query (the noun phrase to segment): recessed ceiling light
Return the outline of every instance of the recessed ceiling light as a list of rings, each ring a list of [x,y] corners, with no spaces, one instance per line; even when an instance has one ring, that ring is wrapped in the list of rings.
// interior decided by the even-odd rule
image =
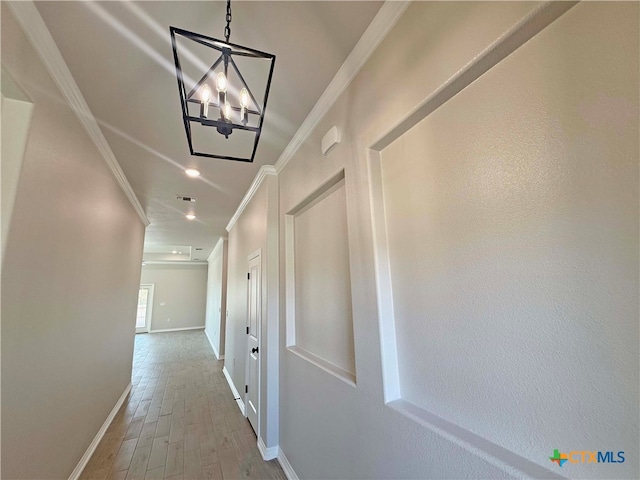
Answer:
[[[175,249],[174,251],[173,249],[172,254],[177,254],[178,253]]]
[[[146,266],[146,262],[142,262],[142,266]]]
[[[182,252],[177,252],[181,255],[182,255]]]
[[[197,217],[195,215],[191,214],[186,214],[185,217],[189,220],[193,220]]]
[[[194,169],[186,169],[185,172],[185,174],[189,176],[194,178],[200,176],[200,172],[198,170]]]

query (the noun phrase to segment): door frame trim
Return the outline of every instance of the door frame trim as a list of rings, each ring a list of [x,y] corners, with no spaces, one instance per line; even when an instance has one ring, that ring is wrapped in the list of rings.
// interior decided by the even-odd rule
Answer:
[[[260,393],[261,383],[262,335],[262,281],[263,277],[262,270],[262,262],[261,247],[251,253],[247,257],[247,265],[258,256],[260,259],[260,270],[259,289],[258,304],[257,341],[258,350],[257,367],[257,393],[256,397],[257,421],[257,429],[256,434],[259,438],[261,415],[261,397]],[[245,368],[245,384],[248,385],[250,363],[249,360],[249,336],[246,334],[246,348],[245,352],[246,357]],[[248,393],[244,392],[243,398],[245,405],[244,415],[248,420],[248,411],[249,407],[248,398]],[[249,297],[249,289],[247,285],[247,296],[246,319],[245,326],[248,327],[248,322],[250,302]]]

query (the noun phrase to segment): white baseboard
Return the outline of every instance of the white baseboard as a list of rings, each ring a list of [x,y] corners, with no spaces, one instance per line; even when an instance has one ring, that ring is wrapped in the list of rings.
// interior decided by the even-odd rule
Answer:
[[[209,334],[205,328],[204,332],[211,346],[214,353],[214,354],[218,360],[222,360],[224,359],[224,355],[220,355]]]
[[[199,326],[195,327],[185,327],[181,328],[167,329],[152,330],[148,333],[162,333],[179,331],[194,330],[201,330],[205,328],[204,326]]]
[[[261,437],[259,437],[257,445],[260,452],[262,456],[263,460],[267,461],[272,460],[278,457],[279,446],[270,447],[266,447],[265,443]]]
[[[132,387],[131,382],[128,385],[99,430],[70,476],[68,480],[77,480],[80,476],[103,437],[112,421],[124,402]]]
[[[225,366],[223,369],[223,373],[229,385],[235,400],[243,415],[246,417],[245,406],[240,394],[236,388],[230,375]]]
[[[278,447],[278,452],[277,459],[281,466],[288,480],[299,480],[299,478],[291,465],[285,455],[283,451]]]

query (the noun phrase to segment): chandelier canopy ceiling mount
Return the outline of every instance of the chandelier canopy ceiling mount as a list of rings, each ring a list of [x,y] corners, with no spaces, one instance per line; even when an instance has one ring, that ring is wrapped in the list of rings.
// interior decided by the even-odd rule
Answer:
[[[183,121],[190,153],[196,156],[248,162],[253,162],[261,134],[275,61],[275,55],[231,43],[229,39],[231,34],[231,0],[227,0],[225,41],[171,26],[170,29]]]

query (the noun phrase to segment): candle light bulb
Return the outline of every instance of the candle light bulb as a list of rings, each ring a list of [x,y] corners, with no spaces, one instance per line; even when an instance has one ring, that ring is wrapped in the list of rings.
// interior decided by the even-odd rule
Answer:
[[[232,111],[230,103],[226,102],[224,108],[224,116],[226,120],[230,120]]]
[[[249,93],[247,89],[246,88],[242,88],[240,92],[240,102],[242,107],[248,107],[249,103]]]
[[[210,85],[204,84],[201,88],[200,94],[202,103],[209,103],[211,98],[211,90],[209,86]]]
[[[216,80],[216,87],[218,92],[226,92],[227,88],[227,79],[224,73],[220,71],[217,75]]]
[[[201,107],[201,117],[208,117],[208,111],[209,103],[211,99],[211,91],[210,87],[205,83],[200,89]]]
[[[245,125],[248,123],[248,113],[249,97],[249,93],[246,88],[242,88],[240,95],[241,110],[240,114],[242,123]]]
[[[227,79],[224,72],[219,72],[216,77],[216,86],[218,93],[218,107],[219,105],[221,115],[224,115],[224,106],[226,102]]]

